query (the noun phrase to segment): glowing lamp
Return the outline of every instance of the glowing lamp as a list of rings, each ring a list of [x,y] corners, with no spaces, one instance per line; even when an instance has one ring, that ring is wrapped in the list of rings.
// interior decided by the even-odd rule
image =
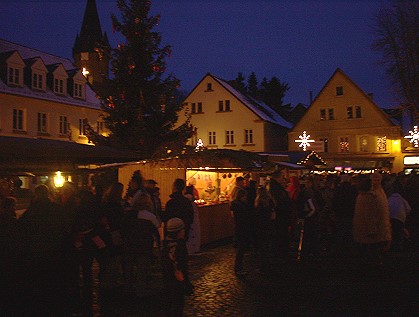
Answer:
[[[54,180],[54,184],[56,188],[60,188],[63,187],[64,183],[65,183],[65,179],[62,175],[60,171],[57,171],[56,174],[53,179]]]
[[[82,73],[86,78],[88,74],[89,76],[89,71],[84,67],[83,66]]]

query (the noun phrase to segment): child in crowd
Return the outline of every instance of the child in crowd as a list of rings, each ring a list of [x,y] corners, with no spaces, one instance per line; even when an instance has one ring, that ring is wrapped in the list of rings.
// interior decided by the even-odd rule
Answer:
[[[166,302],[165,309],[166,316],[175,317],[183,316],[183,312],[185,300],[184,295],[191,295],[193,291],[193,287],[189,280],[188,273],[188,256],[185,238],[185,223],[179,218],[170,218],[167,223],[167,234],[163,244],[162,260],[165,291],[165,298]]]

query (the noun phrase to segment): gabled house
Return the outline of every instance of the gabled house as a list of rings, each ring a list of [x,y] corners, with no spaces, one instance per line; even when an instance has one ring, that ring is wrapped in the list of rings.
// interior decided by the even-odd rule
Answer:
[[[359,170],[381,168],[397,172],[403,169],[401,154],[401,142],[402,134],[400,126],[391,121],[387,114],[375,103],[371,95],[366,93],[349,77],[341,69],[337,69],[321,90],[303,116],[295,125],[288,134],[290,151],[303,150],[305,142],[307,150],[314,150],[325,160],[329,169],[348,169]]]
[[[208,149],[225,149],[244,150],[254,152],[273,152],[287,149],[287,133],[292,125],[284,119],[267,105],[241,93],[235,89],[224,80],[208,72],[184,100],[184,112],[191,116],[191,123],[195,130],[194,135],[190,141],[190,145],[195,145],[200,138]]]

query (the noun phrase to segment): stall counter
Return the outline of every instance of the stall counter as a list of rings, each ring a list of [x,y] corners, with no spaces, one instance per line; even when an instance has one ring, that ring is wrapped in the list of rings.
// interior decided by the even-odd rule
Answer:
[[[202,205],[199,205],[199,215],[201,234],[201,245],[203,245],[222,239],[234,236],[234,220],[231,216],[230,210],[228,201],[225,203]]]

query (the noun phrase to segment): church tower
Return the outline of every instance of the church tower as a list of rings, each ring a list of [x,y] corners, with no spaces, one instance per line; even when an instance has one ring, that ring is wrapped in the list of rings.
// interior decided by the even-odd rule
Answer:
[[[109,58],[103,52],[105,49],[110,47],[106,32],[102,33],[99,17],[95,0],[88,0],[85,11],[80,33],[77,36],[73,48],[73,56],[75,65],[79,68],[83,70],[83,74],[85,75],[92,86],[93,86],[99,93],[104,86],[104,84],[109,75]]]

